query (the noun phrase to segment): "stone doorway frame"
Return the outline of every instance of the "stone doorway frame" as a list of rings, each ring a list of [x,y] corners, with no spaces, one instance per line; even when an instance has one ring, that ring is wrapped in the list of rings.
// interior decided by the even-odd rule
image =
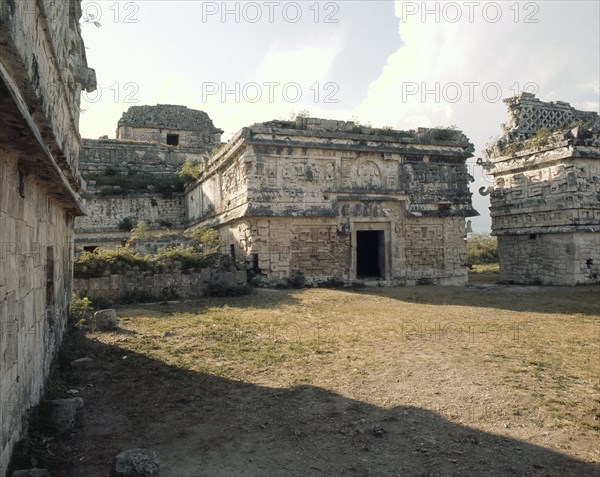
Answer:
[[[381,278],[370,277],[366,280],[389,280],[391,272],[392,259],[391,254],[392,249],[391,244],[391,222],[378,222],[371,221],[367,222],[353,222],[351,225],[351,251],[350,278],[357,281],[357,232],[366,231],[383,232],[383,243],[379,253],[383,255],[379,265],[381,274]]]

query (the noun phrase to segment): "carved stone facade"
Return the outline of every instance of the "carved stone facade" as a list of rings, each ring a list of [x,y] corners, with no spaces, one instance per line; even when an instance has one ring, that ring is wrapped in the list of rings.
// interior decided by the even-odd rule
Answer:
[[[60,343],[68,316],[72,285],[73,231],[74,217],[83,213],[79,195],[81,180],[78,167],[80,140],[78,129],[81,90],[95,90],[95,73],[87,65],[79,24],[81,13],[79,1],[20,0],[0,2],[0,476],[5,474],[13,447],[25,431],[27,411],[39,402],[51,362]]]
[[[166,105],[151,106],[134,106],[124,113],[118,125],[117,139],[84,140],[80,166],[88,187],[82,198],[89,215],[76,219],[76,250],[81,250],[85,247],[114,247],[123,243],[130,236],[128,225],[134,225],[139,221],[145,221],[154,233],[170,230],[183,230],[187,224],[183,194],[183,180],[177,176],[177,171],[186,160],[196,164],[207,160],[213,148],[220,145],[222,131],[216,128],[206,113],[182,106]],[[178,144],[167,144],[168,140]]]
[[[275,121],[258,124],[242,129],[229,143],[210,159],[207,170],[198,183],[186,191],[187,218],[194,226],[215,226],[220,232],[224,250],[247,262],[263,282],[273,285],[299,279],[311,284],[332,282],[349,283],[357,281],[393,284],[435,283],[461,285],[467,282],[465,232],[465,217],[478,215],[472,208],[465,162],[474,148],[461,132],[447,129],[419,129],[415,131],[401,131],[360,127],[351,122],[298,118],[295,122]]]
[[[494,184],[486,193],[490,193],[492,229],[498,240],[502,280],[520,283],[562,284],[566,285],[600,282],[600,119],[596,113],[578,111],[565,102],[541,102],[530,94],[524,93],[519,97],[506,100],[510,117],[504,126],[505,134],[483,152],[488,162],[480,162],[494,178]]]

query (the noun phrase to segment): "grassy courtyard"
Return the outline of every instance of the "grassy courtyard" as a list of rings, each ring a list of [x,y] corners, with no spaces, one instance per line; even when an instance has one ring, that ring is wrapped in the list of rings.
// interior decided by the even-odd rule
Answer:
[[[499,475],[571,476],[595,475],[600,469],[600,287],[520,287],[483,284],[463,288],[426,286],[410,288],[258,290],[247,296],[120,308],[120,329],[114,332],[84,331],[75,334],[66,345],[63,360],[90,355],[97,364],[93,370],[63,373],[55,392],[73,389],[87,402],[83,427],[72,436],[50,445],[47,450],[64,456],[55,475],[105,475],[113,455],[127,447],[152,447],[160,453],[163,477],[346,475],[350,476]]]

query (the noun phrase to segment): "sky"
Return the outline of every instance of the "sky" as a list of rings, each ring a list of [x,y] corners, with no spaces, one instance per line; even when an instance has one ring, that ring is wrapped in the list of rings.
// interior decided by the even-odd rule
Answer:
[[[487,143],[502,134],[501,124],[508,118],[503,99],[528,91],[543,101],[566,101],[578,109],[600,111],[600,1],[467,1],[461,2],[383,1],[241,1],[159,0],[125,1],[82,1],[82,29],[89,66],[96,70],[98,91],[82,95],[81,135],[86,138],[115,137],[116,125],[123,112],[133,105],[178,104],[207,112],[227,142],[241,127],[274,119],[289,119],[300,112],[315,117],[356,121],[374,126],[407,129],[455,126],[463,131],[475,146],[474,156],[468,160],[469,173],[476,179],[471,185],[474,206],[481,215],[471,219],[474,232],[490,232],[489,199],[479,195],[478,189],[491,183],[481,168],[474,163]]]

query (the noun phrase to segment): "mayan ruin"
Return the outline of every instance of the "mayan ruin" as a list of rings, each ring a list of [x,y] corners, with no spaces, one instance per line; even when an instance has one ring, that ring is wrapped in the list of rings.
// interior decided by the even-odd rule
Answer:
[[[317,1],[313,2],[0,0],[0,477],[507,477],[598,477],[600,469],[600,2],[567,2]]]
[[[505,135],[483,152],[488,162],[484,164],[494,180],[490,196],[493,234],[497,236],[502,280],[518,283],[536,283],[552,285],[571,285],[600,282],[600,135],[600,118],[596,112],[582,112],[561,101],[545,103],[525,92],[519,97],[505,100],[509,113],[509,119],[503,126]]]
[[[309,284],[363,280],[394,284],[432,283],[462,285],[466,283],[465,217],[477,215],[471,204],[466,158],[472,156],[473,146],[462,132],[450,129],[386,130],[358,126],[351,122],[299,117],[295,122],[272,122],[253,125],[238,132],[230,142],[209,158],[209,148],[219,144],[218,132],[204,113],[176,106],[155,106],[133,107],[120,120],[116,140],[85,140],[81,169],[89,185],[85,206],[94,213],[76,220],[77,248],[119,244],[128,234],[118,229],[121,222],[145,220],[155,229],[192,229],[202,226],[218,228],[223,251],[246,263],[251,272],[272,285],[293,279]],[[95,184],[94,178],[101,176],[116,184],[122,175],[143,177],[151,188],[155,178],[172,176],[185,160],[206,163],[206,171],[197,183],[164,196],[143,187],[138,193]],[[193,126],[205,136],[187,144],[182,125],[168,123],[168,114],[174,111],[207,118]],[[179,147],[169,147],[168,141],[175,133],[183,141]]]
[[[74,225],[75,217],[85,214],[81,200],[82,181],[78,168],[81,141],[78,130],[81,90],[95,90],[95,72],[88,67],[79,22],[81,11],[78,2],[56,2],[44,0],[35,5],[47,21],[39,22],[34,15],[24,13],[30,2],[1,2],[0,7],[0,230],[2,237],[0,264],[0,474],[4,474],[9,462],[13,445],[23,437],[25,413],[40,400],[52,361],[61,343],[67,320],[71,297]]]

